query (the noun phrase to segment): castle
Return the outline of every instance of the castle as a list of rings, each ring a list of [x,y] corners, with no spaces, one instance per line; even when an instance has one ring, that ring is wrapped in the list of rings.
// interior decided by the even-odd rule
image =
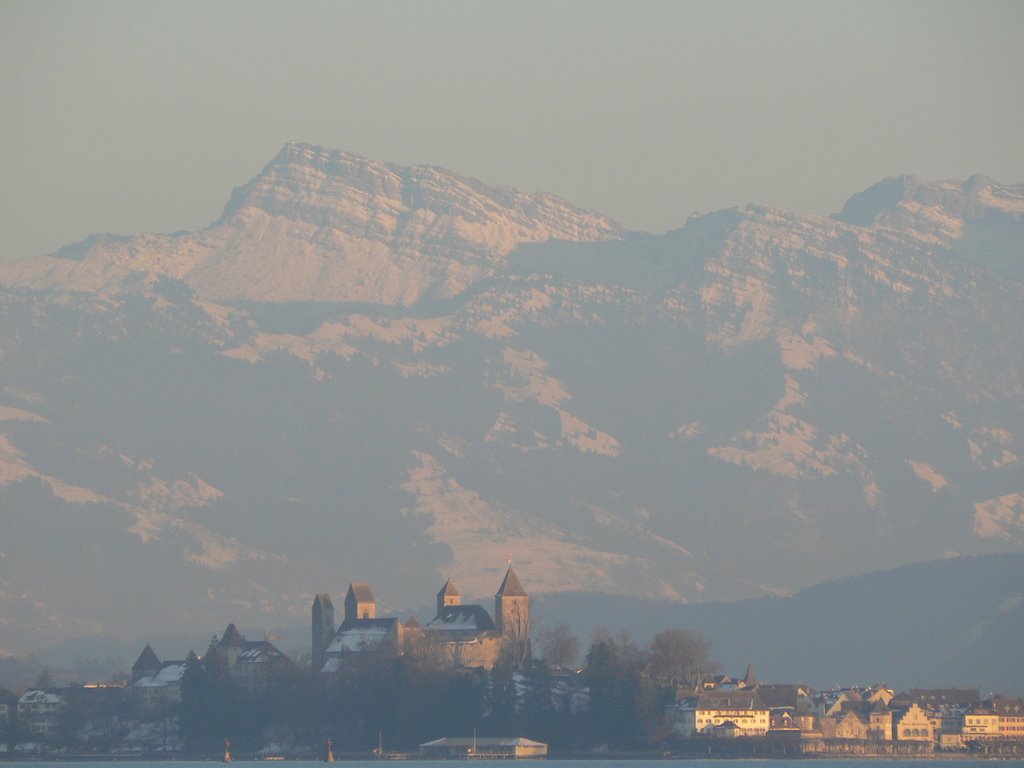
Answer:
[[[394,617],[382,618],[377,617],[376,602],[369,583],[350,583],[344,602],[344,619],[338,628],[334,627],[334,607],[329,593],[316,594],[312,606],[312,663],[315,668],[327,673],[338,671],[351,654],[375,652],[399,655],[410,653],[430,654],[432,662],[454,668],[481,668],[490,670],[502,657],[519,666],[529,653],[530,612],[528,596],[510,564],[495,597],[494,617],[482,605],[462,604],[460,593],[450,580],[446,580],[436,597],[436,616],[424,626],[413,617],[404,623]]]

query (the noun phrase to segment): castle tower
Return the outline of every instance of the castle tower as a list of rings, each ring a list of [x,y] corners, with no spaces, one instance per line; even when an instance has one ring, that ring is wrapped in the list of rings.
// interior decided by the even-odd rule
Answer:
[[[230,623],[218,643],[216,649],[223,657],[229,670],[234,667],[240,655],[245,649],[246,642],[234,623]]]
[[[518,666],[524,662],[529,652],[530,617],[529,598],[510,564],[503,581],[495,597],[495,613],[494,617],[496,630],[503,636],[506,648],[511,655],[514,664]]]
[[[335,631],[334,622],[334,608],[329,593],[321,593],[316,595],[312,607],[312,663],[315,670],[322,669],[324,662],[324,653]]]
[[[147,643],[131,670],[132,673],[131,680],[132,684],[136,682],[141,678],[147,676],[153,676],[159,673],[162,665],[159,659],[148,643]]]
[[[348,625],[358,619],[376,619],[376,608],[375,599],[368,583],[351,583],[345,598],[345,615],[344,624]]]
[[[461,595],[451,582],[450,579],[447,579],[444,585],[437,595],[437,615],[440,615],[445,607],[461,605]]]

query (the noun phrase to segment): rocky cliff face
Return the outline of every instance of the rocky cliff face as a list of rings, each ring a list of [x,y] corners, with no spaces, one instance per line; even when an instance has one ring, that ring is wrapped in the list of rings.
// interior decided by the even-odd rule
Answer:
[[[314,593],[369,579],[385,609],[422,605],[448,575],[468,597],[493,594],[510,551],[531,592],[594,591],[691,601],[783,593],[828,578],[956,553],[1024,549],[1024,283],[1013,276],[1020,267],[1021,189],[976,179],[960,184],[891,179],[860,194],[834,219],[750,206],[697,217],[664,237],[622,232],[606,219],[550,198],[497,189],[432,168],[402,168],[301,145],[289,145],[254,181],[235,192],[220,221],[196,234],[105,238],[0,271],[0,496],[6,516],[0,563],[0,648],[19,650],[41,638],[104,627],[112,631],[168,630],[185,620],[219,626],[226,617],[257,626],[303,619]]]

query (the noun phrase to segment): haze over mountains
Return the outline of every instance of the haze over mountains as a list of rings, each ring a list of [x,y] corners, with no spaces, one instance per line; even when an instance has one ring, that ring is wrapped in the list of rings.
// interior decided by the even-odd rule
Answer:
[[[0,266],[0,649],[9,653],[87,633],[172,632],[185,626],[302,624],[315,591],[341,592],[351,580],[370,581],[383,611],[424,605],[448,575],[468,597],[493,595],[510,552],[530,593],[596,592],[689,602],[782,594],[835,577],[952,555],[1024,550],[1024,189],[976,176],[962,183],[890,178],[854,196],[833,219],[751,205],[693,217],[664,236],[622,231],[613,221],[550,196],[499,189],[431,167],[402,168],[340,152],[293,143],[230,199],[221,218],[201,232],[121,237],[102,234],[48,256]]]

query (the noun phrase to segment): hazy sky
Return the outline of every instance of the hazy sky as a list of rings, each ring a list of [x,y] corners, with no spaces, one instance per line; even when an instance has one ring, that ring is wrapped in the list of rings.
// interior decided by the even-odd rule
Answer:
[[[835,212],[849,195],[886,176],[913,173],[932,178],[963,178],[979,171],[1005,182],[1024,181],[1024,2],[863,2],[551,2],[139,2],[0,2],[0,258],[17,258],[54,249],[98,231],[125,233],[199,228],[218,217],[232,189],[256,175],[287,140],[307,141],[404,164],[433,163],[491,183],[553,193],[611,216],[627,227],[658,232],[682,225],[689,214],[753,201],[823,213]]]

